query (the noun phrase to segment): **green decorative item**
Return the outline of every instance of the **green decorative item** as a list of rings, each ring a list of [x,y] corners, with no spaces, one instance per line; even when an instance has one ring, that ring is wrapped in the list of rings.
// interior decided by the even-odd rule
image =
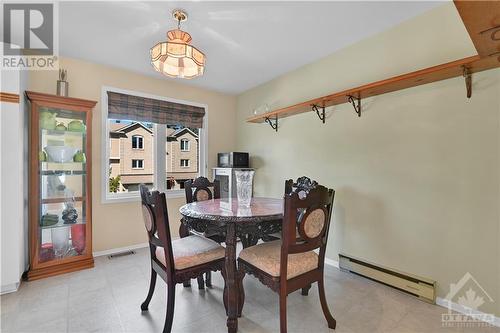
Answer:
[[[84,132],[85,130],[85,126],[81,121],[77,120],[72,120],[74,121],[69,122],[68,126],[68,130],[70,131],[77,132]]]
[[[46,152],[42,150],[42,151],[39,152],[39,161],[42,162],[46,162],[47,160],[47,156]]]
[[[59,219],[58,215],[54,214],[48,214],[48,213],[42,216],[40,225],[43,227],[47,227],[52,226],[58,223]]]
[[[43,111],[39,113],[40,127],[40,128],[44,129],[53,130],[56,128],[57,121],[56,123],[56,115],[58,114],[51,112],[47,111]]]
[[[79,149],[75,155],[74,154],[73,161],[76,162],[84,163],[86,162],[86,158],[85,153],[84,153],[80,150]]]
[[[66,126],[62,123],[59,123],[55,128],[56,130],[61,131],[65,131],[67,130]]]

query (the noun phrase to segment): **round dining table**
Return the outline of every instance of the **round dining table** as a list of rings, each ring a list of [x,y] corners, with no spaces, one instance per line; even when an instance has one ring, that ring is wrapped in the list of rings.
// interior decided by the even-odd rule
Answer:
[[[237,331],[237,319],[241,314],[244,295],[242,287],[238,284],[237,274],[236,249],[237,239],[241,240],[243,247],[255,245],[259,239],[267,240],[271,234],[280,232],[283,218],[283,199],[253,197],[249,207],[241,206],[236,198],[215,199],[189,203],[179,208],[182,216],[181,222],[187,229],[211,235],[218,235],[225,241],[225,270],[223,274],[225,282],[224,295],[224,303],[226,307],[228,332],[232,333]]]

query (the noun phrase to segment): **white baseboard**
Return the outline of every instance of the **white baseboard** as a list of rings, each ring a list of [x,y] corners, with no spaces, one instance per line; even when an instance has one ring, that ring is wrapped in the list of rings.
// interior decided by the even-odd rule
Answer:
[[[339,268],[339,262],[336,260],[330,259],[325,257],[325,264],[336,268]]]
[[[15,292],[19,289],[20,283],[21,282],[17,282],[17,283],[8,284],[6,285],[2,285],[0,291],[0,295],[2,295]]]
[[[482,316],[487,315],[486,313],[466,307],[457,303],[453,302],[449,302],[448,300],[438,297],[436,297],[436,304],[445,308],[448,309],[449,304],[450,305],[452,310],[461,314],[467,315],[472,314]],[[496,316],[495,315],[494,320],[491,324],[497,327],[500,327],[500,317]]]
[[[486,315],[485,313],[477,310],[473,310],[456,303],[451,302],[451,307],[453,311],[463,314],[467,315],[469,314]],[[443,307],[448,309],[448,300],[436,296],[436,305]],[[325,258],[325,264],[339,269],[339,262],[335,260],[331,259]],[[500,327],[500,317],[496,316],[495,315],[494,322],[491,324],[497,327]]]
[[[129,246],[124,247],[116,248],[100,251],[93,252],[93,256],[96,257],[109,255],[123,252],[142,248],[145,248],[149,246],[149,243],[139,243],[141,244],[136,244]]]

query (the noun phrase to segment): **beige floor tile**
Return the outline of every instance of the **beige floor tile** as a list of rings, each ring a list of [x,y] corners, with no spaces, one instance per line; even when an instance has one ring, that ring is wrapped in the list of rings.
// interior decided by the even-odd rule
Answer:
[[[106,257],[95,258],[95,268],[31,282],[24,282],[17,293],[0,296],[1,312],[1,332],[28,332],[160,332],[164,325],[167,294],[164,282],[158,277],[154,295],[147,312],[141,312],[140,307],[148,292],[150,273],[148,249],[139,249],[136,254],[110,260]],[[358,276],[327,267],[325,274],[326,297],[332,314],[337,321],[336,333],[366,333],[382,332],[405,333],[416,332],[421,333],[452,332],[475,333],[500,333],[500,328],[444,328],[441,324],[441,314],[447,311],[443,308],[425,303],[403,293]],[[226,332],[226,318],[222,298],[224,283],[220,273],[212,273],[213,289],[198,290],[197,280],[192,280],[192,288],[186,288],[177,284],[173,332],[184,333],[196,333]],[[250,333],[273,333],[279,331],[279,315],[278,296],[252,276],[246,276],[244,282],[246,298],[242,316],[239,320],[239,332]],[[317,286],[315,283],[307,296],[303,296],[298,291],[288,296],[288,332],[306,333],[329,332],[319,301]]]

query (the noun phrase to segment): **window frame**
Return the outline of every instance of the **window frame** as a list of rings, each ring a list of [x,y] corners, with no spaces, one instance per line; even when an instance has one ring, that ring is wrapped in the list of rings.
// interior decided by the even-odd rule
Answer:
[[[144,159],[132,159],[132,164],[131,168],[134,170],[143,170],[144,168]],[[140,163],[136,163],[137,165],[141,164],[141,167],[138,166],[134,167],[134,161],[138,162],[142,162]]]
[[[144,136],[136,134],[134,135],[132,135],[131,139],[132,149],[137,150],[144,150]],[[140,148],[138,143],[137,146],[139,147],[134,148],[134,138],[140,139],[141,140],[137,142],[139,143],[139,142],[141,143]]]
[[[182,158],[180,160],[180,167],[183,168],[189,168],[190,166],[190,159],[186,159]],[[183,163],[183,161],[187,161],[187,165],[183,165],[182,161]]]
[[[182,138],[180,141],[180,151],[183,152],[189,152],[190,150],[190,140],[185,138]],[[185,142],[187,146],[188,147],[183,149],[183,142]]]
[[[199,131],[198,157],[198,164],[199,176],[206,177],[208,168],[208,105],[169,97],[154,95],[142,92],[128,90],[107,86],[102,86],[101,93],[101,162],[101,199],[101,203],[106,204],[128,202],[140,202],[140,192],[135,192],[113,193],[109,192],[109,175],[110,143],[108,117],[108,91],[132,95],[200,107],[204,108],[205,114],[202,127]],[[155,138],[153,148],[154,166],[153,183],[156,190],[166,193],[167,198],[180,198],[185,196],[185,189],[173,190],[167,190],[166,181],[166,162],[159,162],[167,158],[156,158],[162,154],[166,157],[166,135],[167,125],[156,124],[152,127]],[[164,136],[157,135],[157,133],[165,133]]]

